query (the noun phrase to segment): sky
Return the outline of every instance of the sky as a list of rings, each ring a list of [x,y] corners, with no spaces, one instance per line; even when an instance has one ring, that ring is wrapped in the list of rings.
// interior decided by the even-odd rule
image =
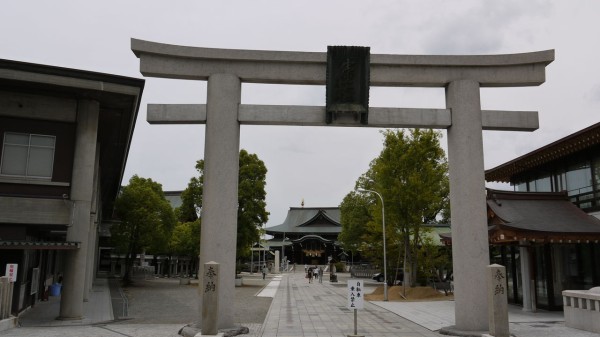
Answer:
[[[481,109],[539,111],[540,130],[530,132],[483,131],[485,169],[492,168],[600,121],[600,37],[600,1],[557,1],[405,0],[203,1],[107,0],[90,2],[84,1],[4,0],[0,12],[0,58],[141,78],[139,61],[131,51],[130,38],[170,44],[214,48],[325,52],[328,45],[370,46],[372,54],[459,55],[519,53],[555,49],[557,59],[546,68],[546,83],[536,87],[508,88],[486,88],[481,90]],[[289,207],[299,207],[303,199],[306,207],[337,207],[382,149],[381,129],[372,128],[242,126],[240,147],[258,155],[267,167],[267,209],[270,213],[268,227],[283,223]],[[195,162],[204,156],[204,125],[150,125],[145,121],[147,103],[202,104],[206,102],[206,82],[147,78],[126,168],[123,185],[135,174],[160,182],[164,191],[183,190],[191,177],[196,175]],[[325,86],[304,86],[243,84],[242,104],[325,105]],[[398,88],[370,88],[370,106],[413,108],[445,108],[444,89]],[[488,187],[510,189],[508,185],[488,183]],[[441,146],[446,149],[445,130]]]

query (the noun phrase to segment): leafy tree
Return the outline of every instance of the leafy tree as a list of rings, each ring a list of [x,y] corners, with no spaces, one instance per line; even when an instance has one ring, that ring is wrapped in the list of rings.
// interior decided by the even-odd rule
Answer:
[[[111,240],[117,250],[126,254],[125,261],[125,272],[123,280],[126,285],[132,281],[130,273],[136,253],[146,250],[153,252],[160,252],[165,250],[175,222],[175,217],[173,211],[162,190],[162,185],[149,179],[134,175],[130,180],[128,185],[124,187],[115,202],[115,212],[120,222],[111,226]]]
[[[269,213],[266,210],[266,190],[265,192],[267,168],[262,160],[260,160],[256,154],[250,154],[245,150],[240,151],[239,165],[238,202],[238,209],[237,254],[238,259],[250,256],[250,248],[252,244],[260,239],[260,229],[268,220]]]
[[[441,134],[432,130],[413,129],[409,131],[399,130],[384,130],[384,147],[380,155],[371,162],[369,170],[358,179],[356,187],[376,191],[381,194],[385,202],[386,238],[389,242],[402,244],[404,249],[404,260],[405,278],[411,286],[415,286],[419,258],[418,251],[422,245],[423,229],[421,224],[434,222],[448,207],[449,186],[447,160],[439,142]],[[378,197],[369,193],[371,221],[365,223],[368,242],[380,242],[382,231],[381,206]]]
[[[199,247],[198,240],[200,236],[200,218],[190,222],[178,222],[175,226],[170,241],[171,253],[181,256],[188,256],[194,261],[199,254]]]
[[[341,217],[340,221],[342,225],[342,229],[338,237],[338,239],[345,250],[356,254],[362,247],[367,229],[364,225],[370,222],[372,218],[369,212],[370,200],[363,194],[352,191],[346,195],[340,205]]]
[[[266,210],[266,192],[265,190],[267,169],[262,160],[260,160],[256,154],[250,154],[245,150],[241,149],[239,157],[238,205],[237,224],[237,236],[236,251],[238,259],[249,256],[250,254],[250,247],[253,242],[259,241],[261,226],[268,221],[269,214]],[[199,173],[199,177],[193,177],[182,195],[182,199],[183,203],[178,213],[180,221],[189,221],[193,220],[195,214],[198,214],[202,206],[202,198],[204,175],[204,160],[198,160],[196,166],[196,168]],[[198,241],[200,236],[195,237]]]
[[[203,190],[201,178],[193,177],[189,181],[187,188],[182,192],[181,197],[182,202],[181,206],[176,209],[176,215],[178,220],[182,222],[192,222],[197,219],[200,212],[200,208],[202,204],[202,196]],[[197,162],[196,168],[200,170]],[[203,170],[203,162],[202,164],[202,172]]]

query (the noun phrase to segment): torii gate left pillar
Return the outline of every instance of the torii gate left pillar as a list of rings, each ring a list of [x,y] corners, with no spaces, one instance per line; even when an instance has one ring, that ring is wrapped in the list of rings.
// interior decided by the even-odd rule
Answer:
[[[206,114],[207,118],[205,138],[203,198],[200,255],[200,266],[209,261],[217,261],[220,265],[221,274],[218,295],[219,307],[219,328],[228,328],[233,327],[233,306],[234,300],[237,220],[239,160],[240,125],[237,119],[239,106],[241,98],[241,83],[239,78],[231,74],[213,74],[208,79]],[[203,279],[204,275],[199,272],[199,285],[204,284]],[[198,302],[202,307],[202,301]],[[205,290],[199,289],[200,293]]]
[[[216,260],[221,266],[219,305],[219,328],[233,327],[233,304],[237,218],[237,194],[240,124],[267,125],[332,126],[402,128],[435,128],[448,130],[448,142],[456,311],[454,332],[486,331],[488,326],[485,266],[489,264],[487,220],[485,209],[482,130],[510,130],[531,131],[538,128],[537,111],[481,111],[479,89],[483,87],[537,86],[545,81],[545,68],[554,58],[554,50],[522,54],[473,56],[370,55],[370,85],[394,87],[446,87],[446,109],[369,108],[367,125],[360,124],[351,117],[338,119],[332,124],[326,124],[325,107],[303,106],[264,106],[240,104],[241,83],[301,84],[325,85],[327,53],[208,49],[168,45],[132,39],[132,49],[140,59],[142,75],[148,76],[181,79],[208,80],[207,105],[148,105],[148,122],[165,124],[206,124],[204,188],[202,211],[201,264]]]

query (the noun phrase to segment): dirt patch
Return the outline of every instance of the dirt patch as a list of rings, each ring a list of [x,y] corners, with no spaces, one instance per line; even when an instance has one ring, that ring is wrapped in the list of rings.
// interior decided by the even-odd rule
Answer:
[[[429,301],[450,300],[454,300],[453,294],[445,295],[443,291],[436,290],[431,287],[406,287],[406,299],[403,298],[404,290],[402,286],[393,286],[388,288],[388,301]],[[384,297],[384,293],[383,286],[379,286],[370,294],[365,294],[365,300],[372,301],[383,301]]]

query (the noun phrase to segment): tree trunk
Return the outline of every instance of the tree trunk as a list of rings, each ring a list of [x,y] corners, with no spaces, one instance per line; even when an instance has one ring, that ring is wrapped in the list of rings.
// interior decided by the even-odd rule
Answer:
[[[412,248],[413,252],[411,262],[411,282],[410,286],[415,288],[417,281],[417,273],[418,255],[417,251],[418,247],[418,242],[419,232],[418,228],[414,230],[413,237],[413,243]]]
[[[131,250],[130,250],[126,253],[125,260],[125,272],[122,281],[124,285],[128,285],[131,284],[131,269],[133,257],[132,256]]]
[[[412,260],[410,250],[410,239],[408,234],[408,230],[406,227],[404,230],[404,276],[403,287],[405,290],[407,285],[412,285],[413,283],[412,278],[412,274],[411,270]]]

